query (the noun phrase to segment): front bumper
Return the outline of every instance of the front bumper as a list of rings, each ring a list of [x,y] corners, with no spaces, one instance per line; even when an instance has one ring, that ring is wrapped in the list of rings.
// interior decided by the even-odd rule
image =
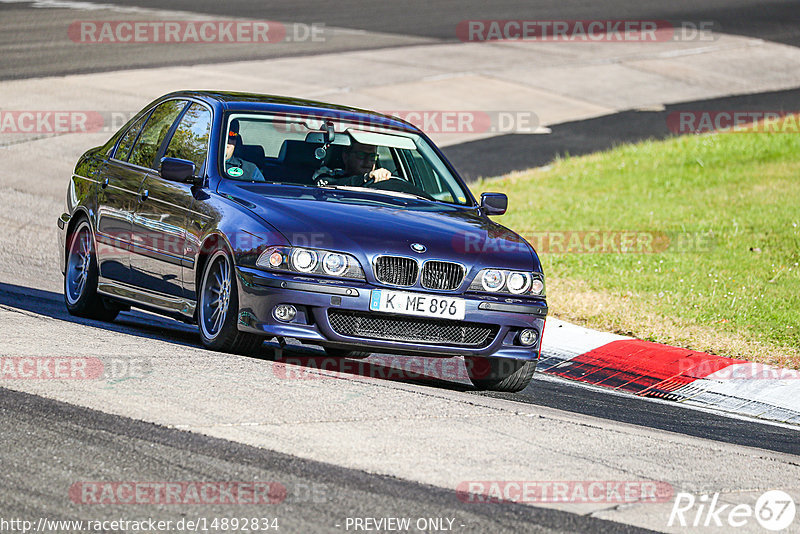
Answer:
[[[376,316],[410,318],[369,311],[371,289],[385,289],[360,281],[326,281],[285,274],[278,274],[238,266],[237,275],[239,283],[239,329],[272,337],[294,338],[307,343],[352,350],[431,356],[488,356],[527,360],[538,359],[547,308],[544,301],[527,301],[469,295],[447,295],[462,298],[467,302],[464,323],[493,326],[496,333],[485,343],[478,346],[367,338],[342,335],[333,329],[327,312],[332,309],[344,311],[367,312]],[[299,310],[294,320],[288,323],[277,320],[273,315],[273,309],[279,304],[292,304]],[[538,341],[532,346],[521,346],[517,340],[519,331],[524,328],[534,328],[539,332]]]

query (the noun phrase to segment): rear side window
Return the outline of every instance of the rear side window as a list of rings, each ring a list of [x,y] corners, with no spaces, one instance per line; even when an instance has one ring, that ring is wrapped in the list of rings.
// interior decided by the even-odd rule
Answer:
[[[133,164],[145,167],[155,168],[155,159],[160,148],[175,120],[187,103],[186,101],[171,100],[163,103],[156,107],[141,132],[128,161]]]
[[[377,151],[379,159],[377,165],[390,171],[392,175],[399,176],[397,166],[390,148],[383,146],[378,146]]]
[[[149,114],[145,114],[133,124],[123,136],[118,146],[114,157],[119,160],[126,161],[141,129]]]
[[[206,157],[211,129],[211,114],[209,110],[199,104],[193,103],[185,113],[174,134],[165,152],[165,156],[187,160],[194,162],[198,171],[202,168]]]

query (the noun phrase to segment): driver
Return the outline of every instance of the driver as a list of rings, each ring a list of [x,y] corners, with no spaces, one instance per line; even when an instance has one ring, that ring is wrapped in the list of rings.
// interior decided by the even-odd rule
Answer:
[[[233,155],[236,147],[242,144],[241,138],[237,131],[231,130],[228,134],[227,142],[225,152],[225,171],[229,176],[238,180],[261,182],[266,181],[256,164]]]
[[[391,178],[391,172],[384,168],[375,168],[378,157],[376,146],[363,144],[354,141],[342,152],[343,169],[330,169],[324,166],[319,169],[313,176],[313,180],[318,186],[333,185],[356,186],[363,186],[369,181],[380,182]]]

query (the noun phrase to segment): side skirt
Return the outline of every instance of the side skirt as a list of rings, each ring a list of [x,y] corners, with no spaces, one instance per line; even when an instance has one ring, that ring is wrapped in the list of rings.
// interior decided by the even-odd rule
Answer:
[[[195,314],[196,304],[194,300],[177,297],[166,296],[133,287],[129,285],[99,276],[97,291],[101,295],[128,303],[132,305],[150,310],[179,319],[185,322],[192,322]]]

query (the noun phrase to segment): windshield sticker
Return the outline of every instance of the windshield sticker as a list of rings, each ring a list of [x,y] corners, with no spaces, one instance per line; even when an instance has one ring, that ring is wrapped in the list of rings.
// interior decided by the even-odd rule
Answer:
[[[239,177],[243,175],[243,171],[241,168],[237,167],[232,167],[227,170],[228,174],[233,177]]]

